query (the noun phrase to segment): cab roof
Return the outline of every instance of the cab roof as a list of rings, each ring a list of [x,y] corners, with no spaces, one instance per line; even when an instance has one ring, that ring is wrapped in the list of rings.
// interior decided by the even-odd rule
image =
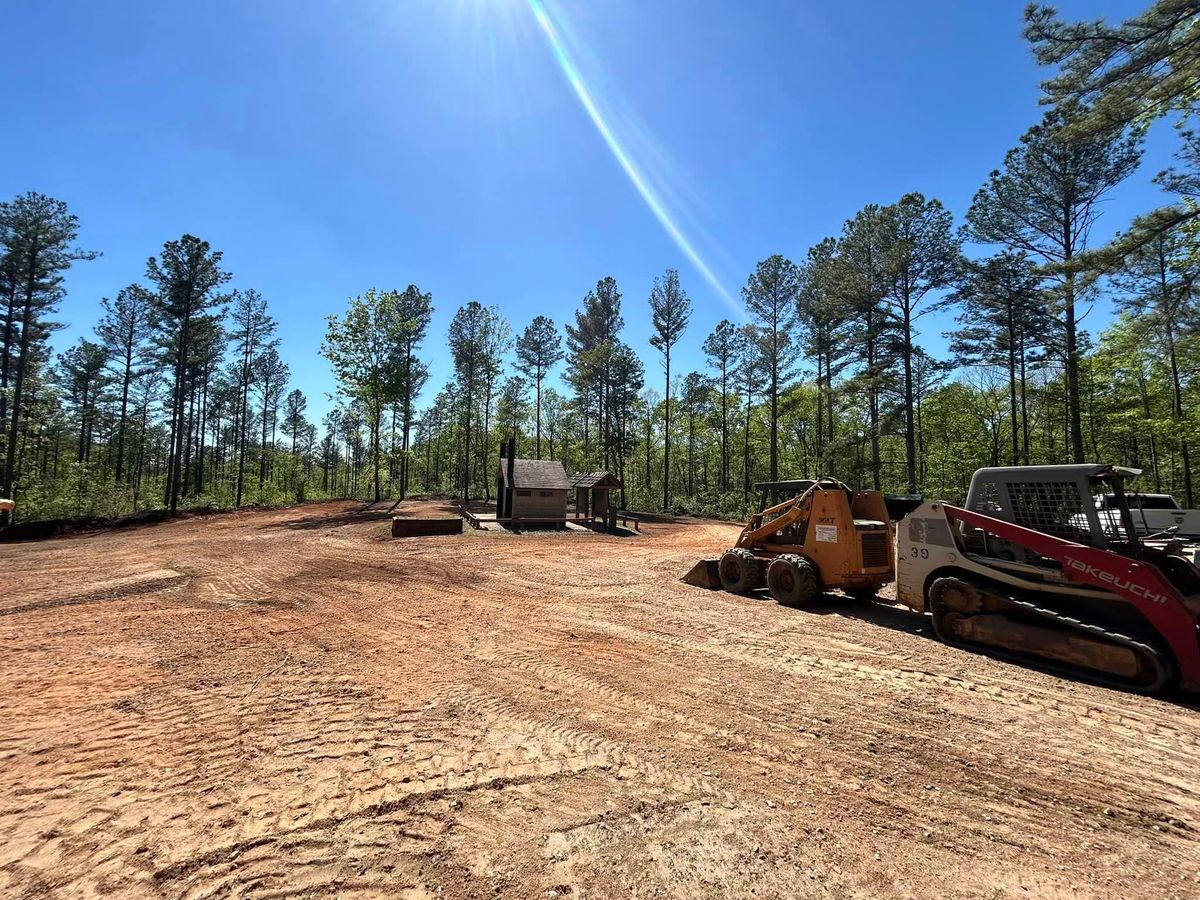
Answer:
[[[1049,481],[1058,478],[1073,478],[1078,477],[1099,478],[1109,474],[1114,474],[1121,477],[1132,477],[1142,474],[1142,469],[1104,464],[1085,463],[1081,464],[989,467],[979,469],[974,473],[972,481],[979,479],[1012,481],[1023,480]]]

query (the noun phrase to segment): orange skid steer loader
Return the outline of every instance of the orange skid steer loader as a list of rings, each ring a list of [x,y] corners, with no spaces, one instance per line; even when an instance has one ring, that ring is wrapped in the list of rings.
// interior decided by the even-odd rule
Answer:
[[[764,508],[745,525],[734,547],[724,552],[719,559],[700,560],[682,580],[695,586],[746,594],[765,586],[777,602],[791,606],[811,605],[826,589],[839,589],[857,598],[872,597],[880,587],[895,579],[890,523],[882,495],[876,491],[852,492],[845,484],[828,477],[813,481],[775,482],[756,485],[762,491]],[[767,507],[769,496],[795,492],[791,498]]]

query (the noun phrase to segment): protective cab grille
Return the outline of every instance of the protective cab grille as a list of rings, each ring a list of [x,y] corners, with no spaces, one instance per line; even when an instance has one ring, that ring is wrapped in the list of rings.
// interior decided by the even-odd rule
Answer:
[[[875,532],[860,532],[862,559],[862,565],[864,569],[889,567],[890,563],[889,559],[887,534],[884,530]]]

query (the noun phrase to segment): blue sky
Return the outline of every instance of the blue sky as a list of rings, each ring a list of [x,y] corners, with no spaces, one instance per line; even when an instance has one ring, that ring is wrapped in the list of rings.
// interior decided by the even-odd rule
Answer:
[[[654,275],[676,266],[696,308],[676,371],[701,366],[700,344],[719,319],[738,315],[721,293],[736,297],[756,261],[777,251],[797,259],[867,202],[891,202],[910,189],[941,198],[960,223],[974,193],[1026,128],[1038,120],[1038,71],[1020,35],[1022,2],[858,2],[675,0],[382,0],[95,4],[42,1],[9,8],[0,80],[7,85],[5,141],[0,142],[0,196],[36,189],[67,201],[82,221],[81,244],[105,255],[70,271],[61,318],[72,326],[55,339],[63,347],[94,326],[100,299],[139,279],[163,241],[191,231],[223,251],[236,286],[260,289],[280,323],[281,351],[317,413],[334,383],[319,353],[325,318],[356,292],[416,284],[433,294],[436,312],[427,349],[437,387],[449,374],[443,335],[456,308],[470,299],[500,306],[517,330],[539,313],[562,323],[601,276],[616,276],[623,292],[627,339],[645,358],[650,379],[661,381],[645,303]],[[706,280],[647,204],[585,110],[534,14],[540,4],[609,133],[713,278]],[[1175,136],[1162,124],[1153,131],[1142,170],[1111,196],[1097,232],[1106,235],[1162,200],[1149,178],[1168,163]],[[1124,18],[1146,2],[1064,0],[1064,16]],[[940,349],[947,318],[922,320],[927,345]],[[1084,323],[1094,329],[1108,317],[1101,308]]]

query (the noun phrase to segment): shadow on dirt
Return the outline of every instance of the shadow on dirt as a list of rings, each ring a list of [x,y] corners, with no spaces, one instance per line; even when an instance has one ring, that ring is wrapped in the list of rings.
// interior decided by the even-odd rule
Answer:
[[[826,593],[819,604],[795,612],[822,615],[835,615],[866,622],[897,631],[937,640],[928,617],[903,607],[890,605],[882,601],[862,601]]]
[[[152,509],[117,518],[89,516],[80,516],[55,519],[20,522],[0,529],[0,543],[34,541],[52,538],[79,536],[92,533],[153,525],[186,518],[212,516],[231,511],[207,506],[179,511],[174,518],[164,509]]]
[[[797,608],[780,606],[781,611],[798,616],[816,615],[825,616],[837,616],[866,622],[900,632],[938,640],[928,617],[898,605],[892,605],[885,599],[873,601],[858,600],[835,593],[824,593],[814,605]],[[775,606],[775,601],[766,590],[760,590],[744,596]],[[721,593],[720,584],[713,591]]]
[[[819,605],[791,611],[800,614],[834,615],[866,622],[903,633],[918,636],[942,644],[934,631],[929,617],[900,606],[889,605],[886,601],[863,602],[827,593]],[[1089,679],[1085,673],[1069,673],[1051,666],[1042,667],[1032,660],[1019,660],[981,650],[978,654],[1006,664],[1044,673],[1068,682],[1108,687],[1113,690],[1124,691]],[[1200,711],[1200,701],[1196,697],[1174,690],[1157,696],[1155,699],[1194,711]]]
[[[284,521],[266,522],[259,526],[263,530],[318,530],[346,526],[390,522],[393,513],[388,502],[382,502],[377,504],[369,504],[335,514],[322,513]]]
[[[619,526],[610,529],[599,523],[591,523],[584,521],[577,521],[569,518],[567,521],[572,523],[595,533],[614,537],[627,538],[638,536],[638,532],[628,527]]]

